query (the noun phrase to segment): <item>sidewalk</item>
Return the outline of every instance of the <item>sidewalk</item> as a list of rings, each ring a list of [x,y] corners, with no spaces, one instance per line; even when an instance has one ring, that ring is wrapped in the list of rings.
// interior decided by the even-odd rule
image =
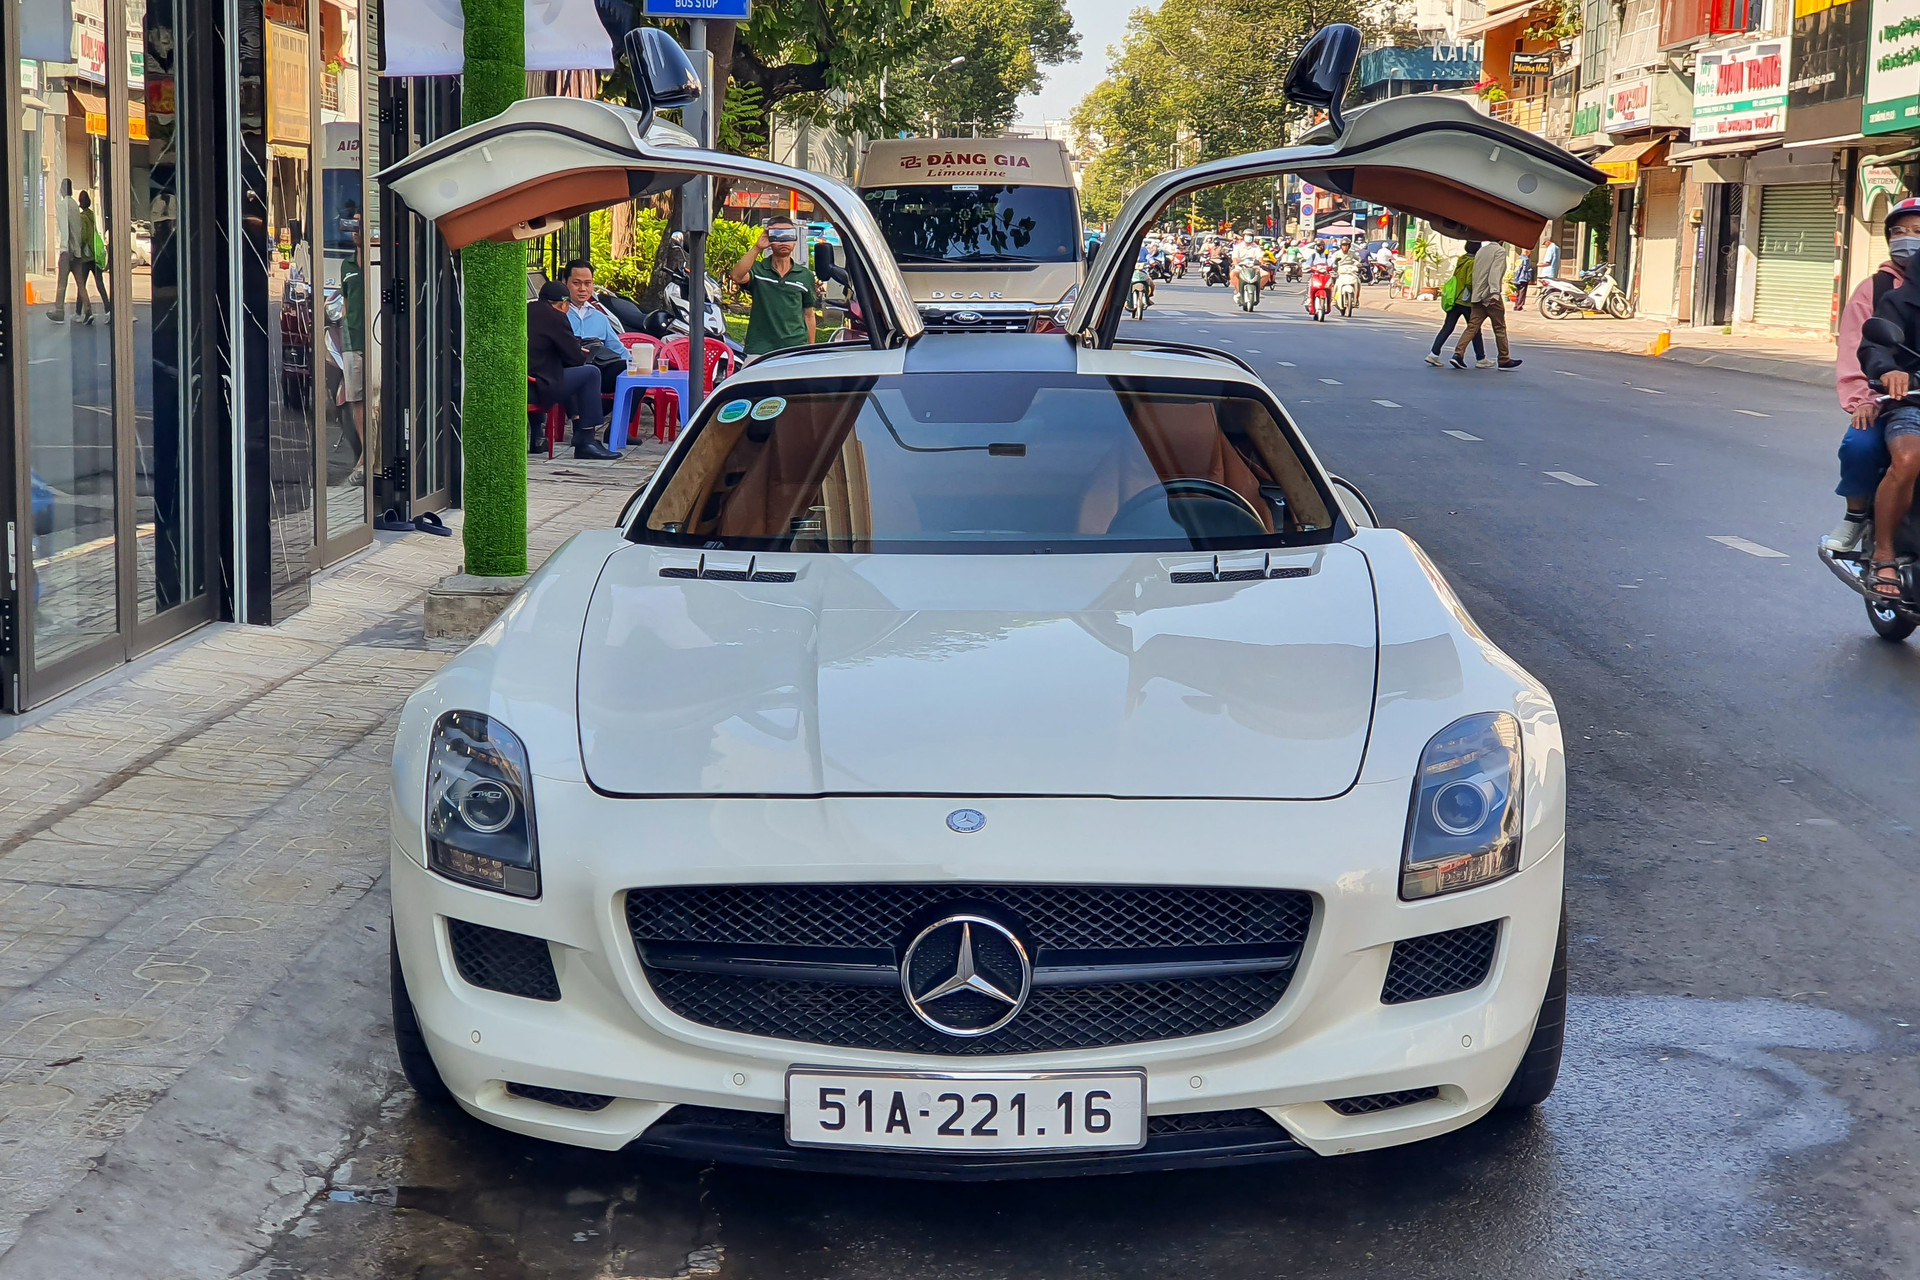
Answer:
[[[428,587],[460,566],[457,536],[385,535],[368,551],[315,579],[311,606],[278,628],[212,626],[14,726],[0,738],[0,1252],[12,1247],[30,1215],[51,1208],[62,1214],[75,1185],[377,884],[387,867],[387,783],[393,726],[402,701],[461,645],[424,638],[421,603]],[[650,444],[617,463],[530,459],[530,560],[536,565],[576,531],[608,524],[663,451]],[[274,1182],[296,1212],[310,1194],[312,1152],[258,1151],[285,1166]],[[237,1072],[232,1083],[236,1103],[263,1084]],[[69,1233],[81,1219],[41,1218],[40,1227]]]
[[[1578,345],[1644,356],[1662,329],[1671,334],[1671,348],[1658,359],[1787,379],[1808,384],[1832,386],[1834,377],[1835,344],[1820,336],[1798,336],[1779,331],[1738,332],[1733,334],[1656,320],[1585,317],[1550,320],[1538,314],[1536,293],[1523,314],[1508,305],[1508,330],[1516,347],[1550,343]],[[1421,302],[1403,298],[1385,299],[1383,289],[1362,290],[1362,306],[1367,309],[1416,316],[1429,321],[1436,333],[1444,317],[1437,301]],[[1491,354],[1491,333],[1486,336]]]

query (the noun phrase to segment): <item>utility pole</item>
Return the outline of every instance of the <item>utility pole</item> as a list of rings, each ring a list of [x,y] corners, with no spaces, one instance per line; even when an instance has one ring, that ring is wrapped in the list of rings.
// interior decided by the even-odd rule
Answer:
[[[689,390],[686,416],[689,422],[706,395],[705,360],[706,255],[712,216],[711,204],[712,182],[710,175],[694,176],[683,189],[683,218],[688,257],[689,356]],[[686,110],[687,124],[702,148],[711,150],[715,144],[713,61],[707,47],[708,20],[697,18],[689,21],[693,59],[701,76],[702,92],[700,99]]]

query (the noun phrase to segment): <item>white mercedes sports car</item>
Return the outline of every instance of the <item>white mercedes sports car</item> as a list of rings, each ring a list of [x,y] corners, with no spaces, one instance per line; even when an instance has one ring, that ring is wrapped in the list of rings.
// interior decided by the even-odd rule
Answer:
[[[1061,335],[928,335],[856,194],[830,179],[700,150],[649,113],[570,99],[524,102],[397,165],[384,179],[456,243],[537,232],[542,222],[707,172],[800,188],[841,228],[869,343],[793,350],[760,360],[717,390],[616,526],[578,536],[554,555],[488,631],[409,700],[397,735],[392,801],[395,1034],[411,1081],[494,1125],[562,1142],[788,1166],[936,1177],[1005,1177],[1359,1151],[1431,1136],[1548,1096],[1558,1070],[1565,996],[1563,744],[1549,693],[1481,633],[1422,551],[1325,470],[1275,395],[1231,355],[1115,336],[1135,244],[1164,208],[1204,185],[1289,172],[1485,234],[1527,240],[1601,176],[1538,139],[1444,100],[1404,97],[1334,120],[1300,146],[1168,174],[1135,194]],[[1301,100],[1346,77],[1325,40],[1302,57]]]

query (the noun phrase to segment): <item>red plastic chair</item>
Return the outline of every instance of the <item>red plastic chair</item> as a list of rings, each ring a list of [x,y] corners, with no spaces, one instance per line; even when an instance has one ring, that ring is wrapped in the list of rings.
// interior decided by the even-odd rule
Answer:
[[[710,336],[703,346],[704,379],[702,385],[702,396],[717,383],[737,371],[737,362],[731,349],[722,342]],[[678,335],[662,343],[671,370],[689,370],[690,339],[684,335]],[[664,439],[671,441],[677,434],[679,410],[677,393],[663,390],[662,394],[671,398],[670,416]],[[661,437],[660,419],[656,415],[656,439]],[[716,376],[716,371],[723,363],[726,368]]]
[[[535,414],[544,413],[544,434],[546,438],[547,456],[550,461],[553,457],[554,446],[558,436],[565,430],[566,420],[563,406],[558,403],[548,406],[541,406],[528,401],[527,410],[530,417]],[[534,382],[533,376],[529,376],[528,381],[530,388]]]
[[[626,434],[629,441],[636,440],[640,409],[651,400],[657,435],[663,418],[670,415],[677,424],[677,397],[674,392],[663,388],[645,389],[634,397]],[[651,370],[657,362],[657,354],[662,344],[661,340],[649,334],[628,332],[620,335],[621,342],[631,352],[635,347],[645,345],[650,349],[646,367]]]

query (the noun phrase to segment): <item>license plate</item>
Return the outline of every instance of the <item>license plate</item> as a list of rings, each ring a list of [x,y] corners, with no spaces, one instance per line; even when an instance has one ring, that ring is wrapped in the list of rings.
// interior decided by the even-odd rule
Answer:
[[[792,1145],[865,1147],[911,1151],[978,1152],[1135,1149],[1145,1145],[1145,1071],[1030,1073],[866,1073],[792,1067],[787,1075],[787,1139]]]

